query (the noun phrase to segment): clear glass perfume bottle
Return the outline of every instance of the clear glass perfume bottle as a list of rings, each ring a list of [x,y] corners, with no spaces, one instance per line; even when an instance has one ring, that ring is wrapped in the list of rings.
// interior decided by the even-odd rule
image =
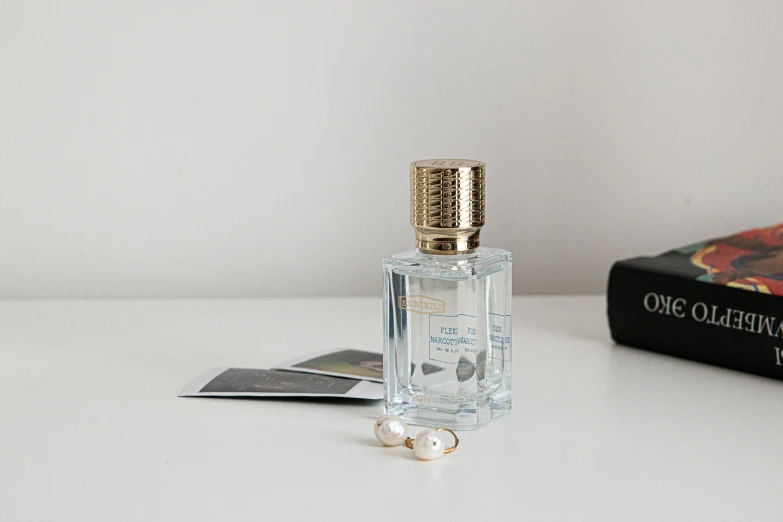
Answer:
[[[384,405],[387,413],[399,415],[411,423],[460,429],[473,429],[511,410],[511,253],[501,249],[479,247],[479,232],[484,223],[484,192],[485,164],[471,160],[426,160],[411,163],[411,223],[416,231],[416,249],[384,258]]]

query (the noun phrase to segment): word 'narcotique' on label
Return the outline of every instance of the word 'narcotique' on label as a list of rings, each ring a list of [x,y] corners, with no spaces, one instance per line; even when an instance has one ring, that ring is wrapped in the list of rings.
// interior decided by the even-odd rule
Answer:
[[[771,337],[783,337],[783,321],[771,316],[715,305],[709,305],[703,302],[697,302],[689,308],[686,299],[650,292],[644,296],[643,305],[647,312],[670,316],[680,319],[689,317],[700,323],[727,328],[731,328],[760,335],[765,334]]]

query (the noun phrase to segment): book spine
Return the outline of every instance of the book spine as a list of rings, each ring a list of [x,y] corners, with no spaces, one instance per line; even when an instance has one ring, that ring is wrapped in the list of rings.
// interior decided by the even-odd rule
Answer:
[[[703,282],[634,265],[632,260],[615,263],[610,273],[607,295],[607,311],[612,338],[617,343],[759,375],[783,380],[783,297]]]

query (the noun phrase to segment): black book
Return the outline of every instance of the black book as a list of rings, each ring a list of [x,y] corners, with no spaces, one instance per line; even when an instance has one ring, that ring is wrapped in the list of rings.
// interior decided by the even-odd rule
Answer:
[[[638,257],[614,263],[610,273],[607,296],[608,319],[612,337],[617,343],[783,380],[783,223],[769,227],[751,230],[727,237],[707,241],[670,251],[654,257]]]

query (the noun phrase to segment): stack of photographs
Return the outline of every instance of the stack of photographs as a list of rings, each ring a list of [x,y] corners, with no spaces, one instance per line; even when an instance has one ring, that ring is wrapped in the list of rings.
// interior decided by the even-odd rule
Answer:
[[[293,360],[272,369],[250,369],[223,367],[215,368],[192,381],[178,396],[183,397],[312,397],[378,400],[383,398],[383,354],[350,349],[339,349],[315,354]]]

